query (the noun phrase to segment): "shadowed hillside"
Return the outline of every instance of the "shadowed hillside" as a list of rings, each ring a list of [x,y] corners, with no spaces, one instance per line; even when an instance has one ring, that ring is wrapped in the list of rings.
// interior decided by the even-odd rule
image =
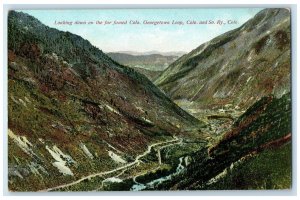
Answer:
[[[32,191],[46,188],[60,184],[73,181],[83,176],[97,172],[110,170],[134,161],[135,157],[145,151],[150,144],[170,140],[175,136],[197,138],[202,137],[198,132],[198,128],[203,125],[199,121],[181,109],[168,98],[150,81],[144,76],[127,67],[120,65],[81,37],[68,32],[64,32],[45,26],[36,19],[24,13],[10,11],[8,18],[8,86],[9,170],[9,189],[15,191]]]

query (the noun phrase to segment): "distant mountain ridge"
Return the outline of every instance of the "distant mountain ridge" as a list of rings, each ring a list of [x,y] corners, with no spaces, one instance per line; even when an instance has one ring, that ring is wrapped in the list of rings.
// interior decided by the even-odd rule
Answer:
[[[130,67],[141,68],[153,71],[162,71],[166,69],[170,63],[174,62],[178,57],[179,56],[166,56],[158,54],[140,55],[133,55],[122,53],[108,53],[107,55],[118,62]]]
[[[145,53],[142,55],[133,55],[126,53],[107,53],[107,55],[111,57],[114,60],[124,65],[132,68],[148,77],[152,81],[156,79],[161,73],[164,70],[173,62],[179,57],[177,56],[167,56],[159,54],[149,54]]]
[[[157,54],[165,56],[177,56],[179,57],[187,53],[188,52],[182,51],[172,51],[168,52],[154,51],[139,52],[135,51],[116,51],[114,52],[107,52],[107,54],[114,53],[119,53],[133,55],[137,56],[140,55],[150,55]]]
[[[177,56],[165,56],[160,54],[156,54],[134,55],[123,53],[107,53],[108,57],[109,56],[114,60],[124,65],[132,68],[148,77],[151,80],[155,80],[157,76],[159,76],[162,71],[164,70],[173,62],[179,57]]]

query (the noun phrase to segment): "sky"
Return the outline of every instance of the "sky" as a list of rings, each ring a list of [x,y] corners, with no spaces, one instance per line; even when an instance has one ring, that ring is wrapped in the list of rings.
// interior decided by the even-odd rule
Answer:
[[[128,51],[132,51],[143,52],[156,50],[161,52],[178,51],[183,51],[188,52],[219,35],[240,26],[259,12],[262,8],[220,8],[210,9],[206,8],[198,9],[107,9],[73,10],[21,10],[33,16],[49,27],[55,28],[59,30],[66,31],[76,34],[90,41],[92,44],[105,52]],[[167,25],[146,25],[142,23],[146,20],[149,21],[169,21],[171,24]],[[215,24],[198,24],[192,25],[186,24],[188,20],[197,22],[213,20]],[[96,21],[111,21],[110,25],[96,24]],[[121,24],[113,25],[114,21],[127,21],[127,24],[119,25]],[[84,22],[93,22],[93,24],[73,24],[77,21]],[[141,24],[129,24],[130,20],[138,20]],[[172,24],[172,21],[182,21],[185,25]],[[72,25],[66,25],[58,24],[64,21],[72,22]],[[217,24],[218,20],[221,20],[227,24]],[[228,24],[228,20],[237,22],[233,24]]]

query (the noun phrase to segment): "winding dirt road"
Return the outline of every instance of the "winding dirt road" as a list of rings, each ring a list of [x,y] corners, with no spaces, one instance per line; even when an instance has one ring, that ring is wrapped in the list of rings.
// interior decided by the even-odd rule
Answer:
[[[135,165],[139,164],[141,158],[142,158],[151,152],[151,149],[155,147],[161,145],[165,145],[160,148],[162,148],[165,146],[170,146],[168,145],[180,143],[182,142],[182,139],[177,138],[179,137],[174,136],[172,140],[161,142],[155,143],[148,146],[147,150],[143,153],[137,156],[133,162],[127,164],[117,168],[107,171],[96,173],[83,177],[77,180],[70,183],[68,183],[53,187],[37,191],[40,192],[48,192],[54,190],[65,188],[79,183],[88,179],[93,178],[99,176],[107,175],[121,170],[126,170],[129,168],[134,166]]]

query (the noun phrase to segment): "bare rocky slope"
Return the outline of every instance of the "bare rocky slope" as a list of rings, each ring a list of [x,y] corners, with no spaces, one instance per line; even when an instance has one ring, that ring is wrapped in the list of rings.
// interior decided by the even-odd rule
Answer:
[[[190,108],[221,108],[225,105],[243,108],[247,108],[264,96],[272,94],[278,97],[290,91],[290,60],[291,56],[290,47],[290,14],[289,9],[281,9],[264,9],[240,27],[236,29],[223,34],[201,45],[189,53],[183,56],[173,63],[155,80],[155,84],[157,85],[174,100],[193,102]]]

